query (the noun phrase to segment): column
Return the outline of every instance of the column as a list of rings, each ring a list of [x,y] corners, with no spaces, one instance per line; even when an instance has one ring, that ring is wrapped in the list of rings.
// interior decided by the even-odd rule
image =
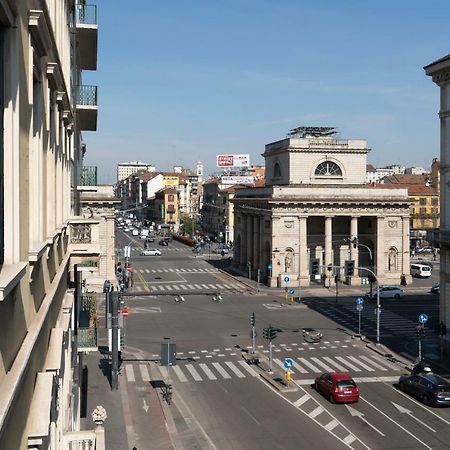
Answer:
[[[329,217],[325,217],[325,256],[324,265],[328,265],[333,263],[332,258],[332,218],[330,215]]]
[[[246,270],[246,274],[248,274],[249,266],[248,268],[248,264],[250,261],[251,267],[252,272],[254,267],[253,254],[253,216],[249,215],[248,214],[247,227],[247,231],[246,235],[247,237],[247,253]]]
[[[239,254],[240,258],[239,259],[239,264],[241,268],[245,268],[246,262],[246,253],[247,249],[246,246],[247,234],[246,236],[247,228],[247,215],[246,215],[241,212],[240,213],[241,217],[240,232],[240,236],[239,245],[240,243]]]
[[[402,257],[401,266],[398,267],[402,267],[402,274],[406,275],[407,279],[409,278],[410,270],[410,250],[409,252],[410,244],[410,239],[409,218],[407,215],[402,218]]]
[[[383,278],[385,273],[385,250],[384,239],[385,221],[385,217],[377,217],[377,229],[376,252],[375,258],[376,264],[376,268],[375,273],[376,271],[377,279],[379,277]]]
[[[299,273],[300,281],[303,285],[303,281],[308,281],[309,279],[308,249],[307,246],[307,217],[298,217],[299,223]],[[309,285],[309,282],[304,284]]]
[[[354,216],[351,217],[350,233],[351,239],[358,237],[358,217]],[[354,261],[355,263],[355,267],[359,267],[359,251],[358,246],[356,249],[351,243],[350,248],[350,259]]]
[[[258,216],[253,216],[253,230],[252,234],[253,246],[252,265],[252,269],[255,273],[256,274],[257,273],[257,269],[260,268],[260,248],[259,227],[259,223],[260,217]]]
[[[267,264],[270,262],[267,260],[267,256],[265,251],[264,240],[264,216],[262,215],[260,216],[259,217],[259,249],[260,256],[259,263],[259,267],[261,271],[261,280],[265,279],[265,276],[267,272]]]

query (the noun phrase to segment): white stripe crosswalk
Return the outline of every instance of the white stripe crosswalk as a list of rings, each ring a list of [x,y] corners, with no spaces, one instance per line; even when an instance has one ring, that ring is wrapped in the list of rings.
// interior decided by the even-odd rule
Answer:
[[[390,366],[378,358],[361,355],[349,356],[336,356],[298,357],[294,358],[294,364],[292,374],[297,373],[296,379],[300,382],[304,381],[310,383],[318,374],[328,371],[341,371],[355,373],[355,380],[361,377],[367,382],[390,378],[396,379],[396,376],[386,377],[387,371],[391,370],[391,375],[402,370],[400,367]],[[168,372],[166,367],[157,366],[162,376],[171,375],[177,380],[183,383],[195,381],[197,382],[206,381],[229,380],[233,378],[242,379],[249,377],[254,377],[258,375],[258,371],[242,360],[213,362],[206,360],[208,362],[201,362],[186,364],[178,364],[171,367]],[[138,378],[144,382],[150,382],[149,366],[145,364],[134,365],[128,363],[124,365],[127,382],[132,383],[137,382]],[[284,365],[281,359],[274,358],[273,363],[284,371]],[[381,371],[383,376],[374,374],[375,371]],[[370,373],[369,377],[363,375],[363,371]]]
[[[135,283],[132,289],[139,292],[146,291],[156,291],[161,292],[166,291],[191,290],[198,290],[205,291],[229,289],[239,289],[237,286],[235,287],[228,285],[216,283],[217,284],[170,284],[166,283],[162,284],[153,284],[146,282],[145,284],[139,283]]]

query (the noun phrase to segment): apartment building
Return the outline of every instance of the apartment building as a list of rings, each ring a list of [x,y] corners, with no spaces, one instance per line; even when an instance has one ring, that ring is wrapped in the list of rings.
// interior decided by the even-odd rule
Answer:
[[[95,227],[81,217],[77,182],[85,145],[80,132],[97,130],[97,87],[83,85],[82,71],[97,69],[97,11],[94,5],[87,6],[83,0],[1,0],[0,5],[0,113],[2,126],[0,130],[0,317],[0,448],[5,450],[40,449],[79,448],[81,372],[82,367],[79,350],[78,308],[81,292],[81,280],[73,258],[73,247],[96,241]],[[83,432],[83,443],[93,449],[104,449],[104,434],[99,430]]]
[[[155,172],[156,168],[154,165],[143,163],[140,161],[132,161],[130,162],[121,163],[117,165],[117,181],[118,183],[123,180],[127,178],[131,175],[136,173],[136,172],[144,170],[150,172]]]

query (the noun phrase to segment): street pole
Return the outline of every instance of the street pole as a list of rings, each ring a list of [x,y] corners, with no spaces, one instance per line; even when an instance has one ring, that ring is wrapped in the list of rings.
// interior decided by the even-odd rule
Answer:
[[[336,272],[335,281],[335,286],[336,290],[335,297],[335,303],[339,302],[338,301],[338,288],[339,276],[339,272]],[[339,270],[338,268],[337,270]]]
[[[419,362],[422,361],[422,350],[421,339],[419,336],[418,345],[418,356]]]
[[[359,310],[358,313],[359,318],[358,319],[358,334],[361,339],[361,310]]]
[[[255,354],[256,350],[256,334],[255,325],[253,325],[252,328],[252,353]]]
[[[272,340],[269,340],[269,373],[272,373]]]
[[[257,269],[257,291],[259,294],[260,288],[260,269]]]
[[[111,293],[112,297],[112,313],[111,317],[112,339],[111,366],[111,386],[112,390],[118,390],[118,368],[119,364],[118,357],[118,318],[119,296],[119,292],[115,291]]]
[[[251,261],[248,261],[248,279],[251,279]]]
[[[378,279],[376,279],[377,281],[377,335],[376,344],[379,345],[380,343],[380,315],[381,311],[380,298],[380,288]]]

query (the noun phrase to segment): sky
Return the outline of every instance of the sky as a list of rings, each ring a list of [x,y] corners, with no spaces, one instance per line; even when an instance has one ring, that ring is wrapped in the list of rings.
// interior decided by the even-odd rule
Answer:
[[[449,0],[389,0],[366,1],[356,0],[151,0],[90,0],[98,9],[98,71],[83,71],[83,83],[98,85],[98,131],[82,133],[87,149],[84,165],[98,165],[99,183],[115,183],[117,163],[139,160],[156,166],[157,170],[170,171],[175,164],[194,169],[198,160],[203,162],[206,175],[216,171],[216,154],[249,154],[251,164],[263,164],[264,145],[284,138],[290,129],[300,126],[333,126],[338,128],[342,139],[361,138],[367,140],[370,150],[367,162],[379,167],[394,164],[430,168],[432,158],[439,157],[439,89],[424,72],[422,67],[450,53]]]

